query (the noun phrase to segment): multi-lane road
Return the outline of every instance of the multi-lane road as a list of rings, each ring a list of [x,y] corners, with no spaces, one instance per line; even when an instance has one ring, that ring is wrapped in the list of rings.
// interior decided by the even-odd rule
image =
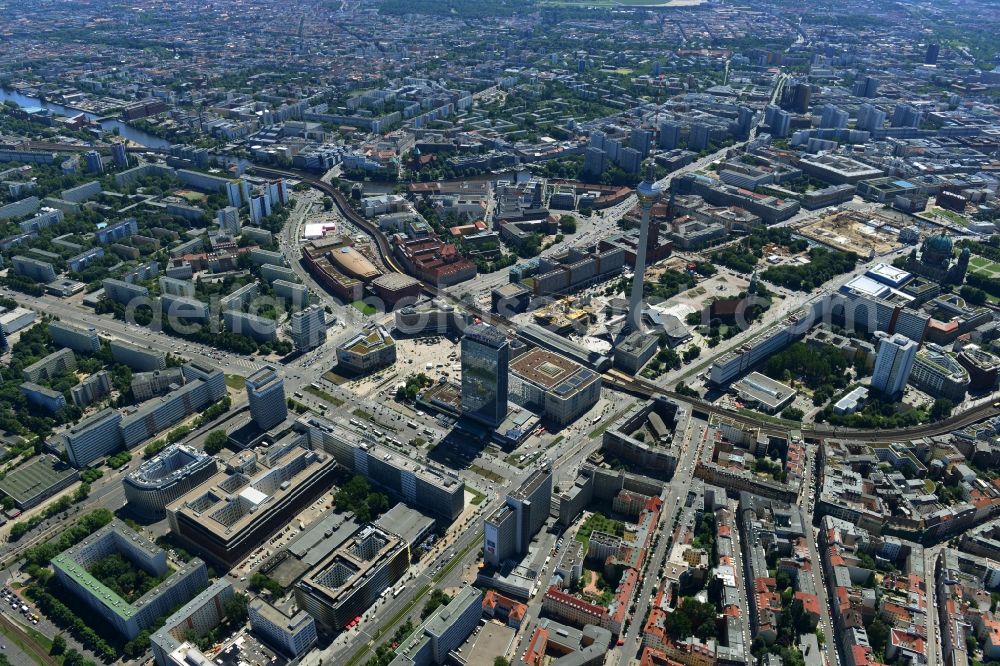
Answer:
[[[685,423],[682,447],[675,472],[666,490],[666,495],[660,516],[659,535],[655,549],[647,558],[645,573],[634,598],[635,608],[628,629],[622,638],[625,644],[616,650],[616,665],[626,666],[638,652],[642,637],[642,630],[649,611],[652,590],[659,582],[659,572],[669,553],[670,530],[675,518],[685,503],[694,475],[694,470],[703,445],[707,423],[691,416],[690,408],[685,408],[686,415],[680,417]]]

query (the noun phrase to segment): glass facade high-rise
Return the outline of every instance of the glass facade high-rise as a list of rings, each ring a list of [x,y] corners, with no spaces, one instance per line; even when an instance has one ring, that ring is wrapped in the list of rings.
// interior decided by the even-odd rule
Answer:
[[[462,386],[462,411],[464,415],[496,429],[504,419],[507,412],[509,357],[509,344],[502,332],[488,324],[478,323],[467,328],[461,342]]]

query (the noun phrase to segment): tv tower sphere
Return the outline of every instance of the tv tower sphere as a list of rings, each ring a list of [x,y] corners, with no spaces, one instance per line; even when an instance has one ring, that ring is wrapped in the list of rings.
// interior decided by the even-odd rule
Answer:
[[[636,188],[636,193],[640,203],[643,206],[651,206],[661,197],[663,189],[654,179],[652,162],[648,162],[646,168],[646,173],[642,182],[640,182]]]

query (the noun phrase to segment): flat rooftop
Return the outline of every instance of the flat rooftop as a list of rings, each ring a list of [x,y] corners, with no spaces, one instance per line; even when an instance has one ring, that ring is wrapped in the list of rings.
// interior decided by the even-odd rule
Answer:
[[[432,529],[435,522],[433,518],[426,516],[420,512],[400,502],[393,506],[390,510],[378,518],[374,525],[400,537],[409,544],[414,543],[422,534],[426,534]]]
[[[244,529],[259,516],[262,508],[278,502],[287,495],[295,492],[296,486],[333,462],[327,454],[310,450],[298,445],[288,446],[279,444],[268,448],[242,451],[231,458],[223,469],[170,505],[167,510],[185,515],[207,530],[226,540]]]
[[[733,384],[733,389],[761,403],[774,407],[778,406],[790,396],[794,396],[797,392],[791,387],[770,378],[758,372],[753,372]]]
[[[168,589],[170,579],[204,564],[196,557],[172,573],[171,577],[133,602],[128,602],[98,580],[77,560],[80,553],[84,552],[95,542],[114,539],[118,537],[131,543],[131,547],[143,550],[152,557],[163,551],[147,538],[129,528],[119,520],[115,519],[110,523],[52,559],[52,564],[87,590],[103,605],[123,619],[129,619],[139,611],[149,600],[162,594]],[[119,547],[113,548],[113,552],[122,552]]]
[[[175,444],[170,446],[153,458],[143,462],[137,469],[129,473],[127,477],[133,484],[143,486],[153,486],[162,484],[174,478],[181,476],[191,469],[208,460],[208,455],[190,446],[181,444]]]
[[[887,296],[891,293],[891,289],[884,283],[871,278],[865,275],[858,275],[843,284],[841,291],[845,291],[852,290],[867,296],[874,297],[883,298]]]
[[[866,275],[870,276],[876,279],[883,279],[888,281],[893,284],[902,284],[912,277],[912,274],[905,270],[898,268],[886,263],[882,262],[875,265],[866,272]]]
[[[396,343],[384,327],[379,326],[360,333],[342,345],[343,348],[353,353],[360,354],[367,354],[393,345]]]
[[[594,372],[571,360],[544,349],[536,348],[510,362],[510,371],[528,381],[563,397],[594,381],[597,376]]]
[[[414,474],[417,478],[439,487],[447,489],[451,489],[454,485],[462,482],[459,476],[442,468],[417,463],[411,459],[393,450],[371,441],[366,435],[371,436],[348,424],[345,419],[339,418],[334,422],[315,416],[309,416],[306,421],[310,425],[320,427],[359,448],[367,450],[369,454],[391,464],[398,469],[409,471]]]
[[[27,501],[54,485],[75,474],[76,470],[63,463],[53,456],[49,455],[43,455],[11,470],[0,482],[0,491],[20,503]]]
[[[538,490],[541,485],[551,478],[552,474],[550,470],[546,469],[537,469],[524,482],[520,487],[512,492],[511,496],[518,499],[527,499],[531,497],[534,492]]]
[[[334,551],[303,579],[311,588],[321,590],[333,599],[363,583],[371,575],[377,567],[407,545],[399,537],[373,526],[366,526]]]

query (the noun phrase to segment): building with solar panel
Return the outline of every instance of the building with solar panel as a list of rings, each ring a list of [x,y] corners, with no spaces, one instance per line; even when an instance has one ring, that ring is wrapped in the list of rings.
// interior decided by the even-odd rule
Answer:
[[[517,404],[540,412],[542,417],[560,425],[571,423],[592,408],[599,399],[602,385],[601,375],[568,359],[547,350],[536,348],[519,356],[510,363],[509,399]]]

